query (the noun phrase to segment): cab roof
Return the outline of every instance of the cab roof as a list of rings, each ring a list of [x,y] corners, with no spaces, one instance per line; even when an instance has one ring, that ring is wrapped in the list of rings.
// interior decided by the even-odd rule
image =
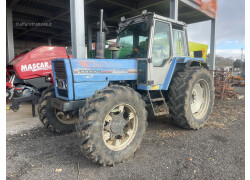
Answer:
[[[161,20],[169,22],[173,24],[175,24],[181,26],[185,26],[187,25],[183,22],[174,20],[175,19],[172,19],[159,15],[156,14],[151,12],[146,12],[148,13],[144,13],[140,15],[132,17],[126,19],[123,17],[121,18],[121,22],[119,23],[119,27],[123,27],[133,24],[135,24],[143,22],[148,22],[154,19],[159,20]]]

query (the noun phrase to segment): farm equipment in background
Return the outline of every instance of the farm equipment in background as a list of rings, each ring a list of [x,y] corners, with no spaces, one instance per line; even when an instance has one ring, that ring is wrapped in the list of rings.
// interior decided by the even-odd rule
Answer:
[[[207,121],[212,110],[214,102],[214,84],[213,79],[203,58],[195,58],[189,57],[189,47],[187,39],[187,32],[185,23],[144,11],[141,15],[127,19],[123,17],[119,25],[116,49],[112,46],[116,59],[82,59],[64,58],[51,60],[54,80],[54,85],[46,89],[39,100],[38,107],[39,117],[45,128],[57,133],[77,131],[80,147],[86,157],[102,165],[112,165],[122,162],[133,154],[139,146],[147,126],[147,112],[145,108],[146,104],[150,105],[155,116],[161,116],[169,113],[172,117],[174,122],[181,127],[189,129],[200,129]],[[104,57],[104,45],[97,47],[98,57]],[[103,34],[100,26],[100,31],[97,35]],[[155,108],[159,106],[165,107],[162,109]]]
[[[6,102],[7,99],[12,101],[12,105],[6,109],[11,109],[14,111],[18,111],[22,102],[28,101],[32,101],[32,113],[35,117],[35,105],[40,97],[42,92],[51,84],[53,78],[52,76],[51,59],[60,58],[68,58],[72,57],[69,51],[64,47],[46,46],[42,46],[35,49],[24,52],[15,57],[6,67]]]
[[[230,84],[234,86],[245,86],[245,74],[233,74],[236,72],[231,72],[233,71],[229,72],[228,79]]]
[[[213,73],[214,78],[215,94],[215,98],[220,99],[236,99],[240,96],[239,95],[230,84],[230,79],[229,81],[230,76],[230,72],[222,70],[211,70],[212,75]]]

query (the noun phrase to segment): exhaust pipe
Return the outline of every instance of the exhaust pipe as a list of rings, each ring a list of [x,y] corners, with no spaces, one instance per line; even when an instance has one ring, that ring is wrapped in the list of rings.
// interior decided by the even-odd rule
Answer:
[[[96,58],[99,59],[104,59],[105,45],[105,32],[102,31],[103,29],[103,9],[101,9],[100,12],[100,30],[98,33],[97,31],[96,50]]]

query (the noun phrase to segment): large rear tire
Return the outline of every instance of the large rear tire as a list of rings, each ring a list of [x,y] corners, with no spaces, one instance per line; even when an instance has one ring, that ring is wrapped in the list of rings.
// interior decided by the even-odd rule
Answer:
[[[103,165],[113,165],[121,162],[133,155],[137,148],[139,148],[144,133],[147,125],[147,112],[145,108],[145,104],[138,93],[129,87],[119,86],[114,85],[99,91],[94,95],[88,99],[84,107],[80,111],[80,117],[78,123],[76,123],[76,129],[79,139],[80,148],[81,148],[85,156],[93,161]]]
[[[169,110],[170,114],[174,120],[175,123],[181,127],[189,129],[200,129],[207,122],[210,115],[212,111],[214,102],[214,85],[212,76],[208,70],[204,68],[197,66],[199,67],[194,67],[186,68],[182,71],[175,74],[170,85],[170,89],[168,95],[168,102]]]
[[[38,108],[39,118],[42,123],[47,130],[48,128],[51,132],[60,134],[65,133],[69,133],[75,130],[75,124],[77,120],[77,117],[71,115],[70,113],[59,111],[51,107],[51,99],[56,97],[55,94],[54,86],[50,86],[44,91],[43,92],[41,97],[38,102]]]

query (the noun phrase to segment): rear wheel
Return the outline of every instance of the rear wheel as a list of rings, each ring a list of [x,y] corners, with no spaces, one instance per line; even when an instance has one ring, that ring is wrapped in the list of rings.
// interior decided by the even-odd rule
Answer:
[[[55,93],[54,86],[50,86],[44,91],[43,92],[41,97],[38,102],[38,108],[39,118],[42,123],[43,123],[44,127],[48,129],[52,132],[59,133],[67,133],[71,132],[75,130],[75,124],[77,120],[77,115],[73,115],[72,112],[66,112],[60,111],[51,107],[51,98],[56,98]]]
[[[169,111],[176,124],[184,128],[191,129],[198,129],[202,127],[207,121],[212,111],[213,106],[214,102],[214,88],[213,79],[211,75],[208,70],[200,67],[192,67],[184,69],[182,72],[177,72],[175,76],[173,77],[168,95],[168,100]]]
[[[80,111],[80,117],[78,123],[76,123],[76,128],[79,139],[80,146],[85,156],[95,162],[105,165],[113,165],[121,162],[133,155],[133,154],[140,145],[144,133],[146,128],[147,122],[146,123],[147,114],[144,101],[141,99],[140,95],[131,88],[120,86],[110,86],[98,92],[89,99],[85,105]]]

